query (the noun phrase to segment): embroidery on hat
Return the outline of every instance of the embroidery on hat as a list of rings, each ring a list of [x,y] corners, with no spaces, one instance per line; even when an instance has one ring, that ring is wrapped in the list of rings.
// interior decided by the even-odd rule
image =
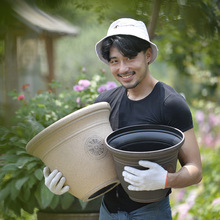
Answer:
[[[119,27],[125,27],[132,26],[136,26],[132,24],[128,24],[126,25],[117,25],[112,29],[115,29]]]

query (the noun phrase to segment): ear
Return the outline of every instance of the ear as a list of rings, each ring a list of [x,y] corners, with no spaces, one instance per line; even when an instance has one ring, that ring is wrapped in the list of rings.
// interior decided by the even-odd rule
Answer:
[[[149,65],[150,60],[151,62],[152,56],[152,48],[148,48],[145,54],[146,56],[146,60]]]

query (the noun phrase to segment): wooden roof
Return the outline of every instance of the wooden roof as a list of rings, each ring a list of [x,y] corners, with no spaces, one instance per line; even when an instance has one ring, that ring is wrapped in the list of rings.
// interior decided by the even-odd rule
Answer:
[[[23,0],[9,0],[12,8],[13,9],[15,13],[14,15],[23,23],[36,32],[40,34],[48,34],[57,36],[58,35],[77,35],[79,31],[77,27],[74,26],[68,22],[63,20],[63,19],[52,16],[42,11],[34,5],[29,5],[28,3]]]

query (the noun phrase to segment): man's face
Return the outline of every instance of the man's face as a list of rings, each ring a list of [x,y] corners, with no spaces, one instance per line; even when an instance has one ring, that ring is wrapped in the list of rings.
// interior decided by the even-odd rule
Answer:
[[[116,47],[111,47],[110,52],[110,57],[109,55],[110,60],[109,63],[110,69],[112,73],[116,80],[120,82],[125,88],[130,89],[134,88],[137,86],[146,78],[148,69],[148,62],[150,62],[151,56],[148,55],[151,53],[151,49],[149,48],[146,53],[142,52],[138,53],[138,55],[137,56],[128,58],[129,57],[124,57]]]

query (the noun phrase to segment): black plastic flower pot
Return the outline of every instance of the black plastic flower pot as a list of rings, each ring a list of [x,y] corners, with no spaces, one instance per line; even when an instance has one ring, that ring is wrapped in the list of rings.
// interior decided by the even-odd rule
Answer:
[[[120,181],[122,186],[127,193],[131,199],[137,202],[148,203],[158,201],[164,198],[168,194],[169,189],[163,189],[151,191],[131,191],[127,188],[129,184],[125,182],[122,173],[124,169],[124,166],[130,166],[139,169],[146,169],[138,164],[139,160],[146,160],[158,163],[160,165],[169,172],[173,173],[176,172],[176,166],[177,162],[178,152],[180,148],[183,144],[185,139],[183,132],[175,128],[169,126],[145,124],[141,125],[131,126],[116,130],[106,137],[105,141],[107,146],[113,157],[118,177]]]

